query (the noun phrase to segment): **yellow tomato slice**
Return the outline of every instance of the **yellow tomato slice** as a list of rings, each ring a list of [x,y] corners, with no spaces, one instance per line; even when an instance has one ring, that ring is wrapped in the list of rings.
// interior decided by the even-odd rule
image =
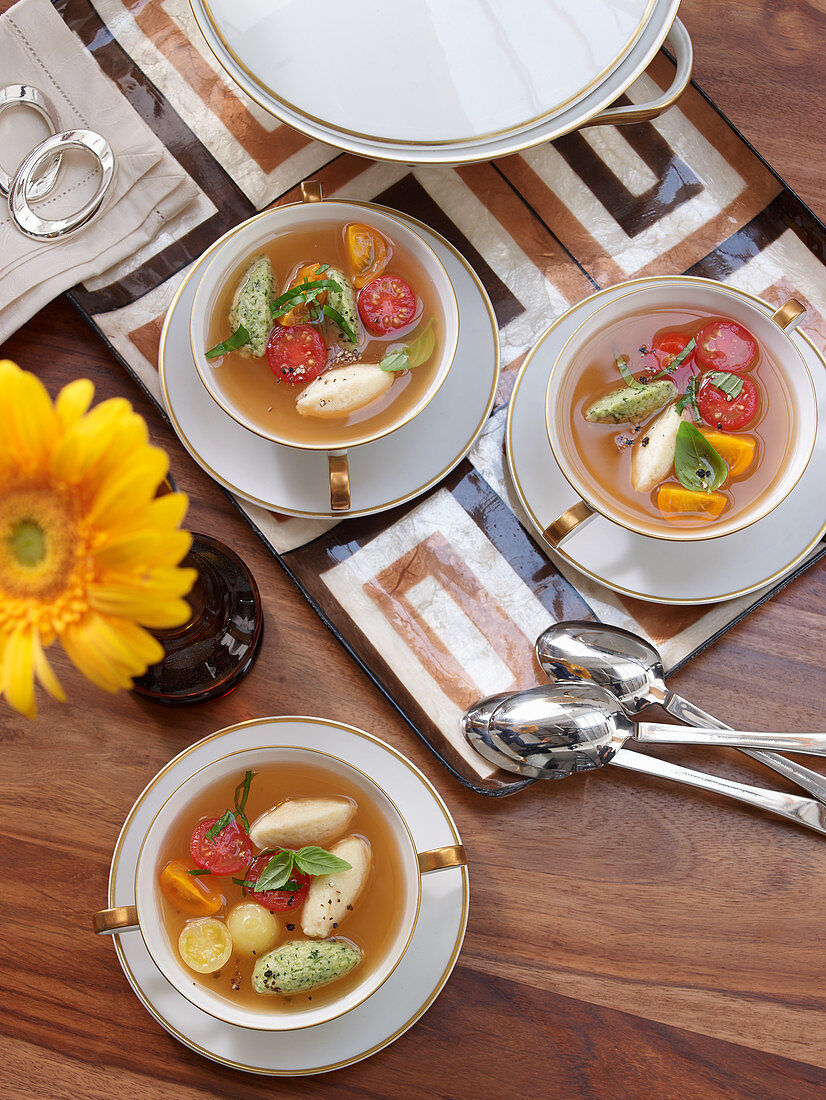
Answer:
[[[346,229],[345,240],[355,287],[359,289],[379,276],[386,266],[389,258],[387,243],[379,232],[366,225],[359,223],[350,223]]]
[[[212,973],[220,969],[231,957],[233,945],[230,933],[223,921],[210,916],[187,922],[180,934],[178,944],[179,952],[184,963],[198,973]]]
[[[310,316],[310,310],[308,302],[298,305],[278,319],[278,325],[287,326],[308,323]],[[326,278],[326,274],[318,272],[319,264],[314,263],[302,266],[291,281],[287,289],[293,289],[302,283],[305,278],[309,281]],[[326,303],[328,291],[323,289],[315,300],[321,307]]]
[[[726,504],[726,498],[723,494],[715,492],[708,493],[686,489],[680,485],[665,483],[659,487],[657,495],[657,505],[663,512],[678,513],[686,513],[690,512],[699,514],[705,518],[714,518],[720,515]]]
[[[745,436],[736,436],[731,434],[710,430],[701,429],[702,433],[708,441],[717,451],[726,462],[731,476],[737,476],[745,471],[752,463],[756,449],[756,441],[753,437]]]
[[[210,916],[219,910],[223,903],[223,897],[215,892],[202,880],[202,876],[189,875],[186,865],[180,860],[173,860],[164,867],[160,874],[160,886],[166,897],[180,910],[194,916]]]

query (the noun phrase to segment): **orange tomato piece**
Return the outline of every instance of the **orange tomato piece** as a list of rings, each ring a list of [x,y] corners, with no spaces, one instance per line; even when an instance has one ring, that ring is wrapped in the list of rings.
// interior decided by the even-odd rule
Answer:
[[[359,289],[379,276],[383,271],[389,259],[387,243],[379,232],[366,225],[359,223],[351,223],[346,227],[345,240],[355,287]]]
[[[726,462],[731,476],[737,476],[745,471],[751,464],[754,458],[756,450],[756,440],[748,436],[736,436],[721,432],[701,429],[702,433],[708,441],[717,451]]]
[[[288,313],[277,319],[277,323],[283,326],[289,326],[309,323],[310,309],[309,303],[303,303],[296,306]],[[305,278],[309,281],[326,278],[326,273],[318,272],[319,264],[307,264],[300,268],[286,289],[293,289],[303,282]],[[319,306],[323,306],[327,300],[328,291],[323,289],[315,300]]]
[[[223,897],[215,892],[203,881],[202,877],[189,874],[185,863],[180,860],[173,860],[164,867],[160,874],[160,887],[167,898],[180,910],[194,916],[211,916],[221,908],[224,902]]]
[[[663,512],[678,513],[696,513],[708,518],[714,518],[720,515],[726,504],[726,498],[723,494],[716,492],[707,493],[687,489],[680,485],[672,483],[665,483],[659,487],[657,495],[657,505]]]

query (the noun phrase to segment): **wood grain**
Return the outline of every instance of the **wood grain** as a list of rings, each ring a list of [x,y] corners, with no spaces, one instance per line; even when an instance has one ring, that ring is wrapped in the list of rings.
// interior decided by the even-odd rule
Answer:
[[[0,350],[40,375],[52,392],[78,373],[94,377],[99,397],[125,393],[150,423],[152,439],[169,451],[175,477],[193,501],[187,525],[222,538],[248,562],[261,586],[268,626],[263,652],[253,672],[231,696],[195,709],[168,712],[128,695],[108,697],[88,686],[63,660],[55,663],[72,696],[66,705],[47,704],[33,724],[0,711],[0,871],[2,878],[0,1094],[8,1098],[211,1097],[394,1097],[711,1098],[814,1097],[826,1088],[826,954],[822,948],[826,890],[823,838],[721,800],[611,769],[573,783],[538,785],[508,801],[483,800],[453,782],[323,626],[218,488],[193,464],[157,412],[66,303],[58,300]],[[473,900],[468,935],[457,969],[438,1001],[407,1035],[363,1064],[318,1078],[288,1081],[244,1076],[212,1064],[179,1045],[148,1016],[128,987],[110,944],[91,935],[90,914],[105,903],[109,859],[122,821],[146,781],[180,749],[225,724],[271,713],[314,713],[354,724],[394,743],[425,771],[449,803],[469,849]],[[680,10],[696,44],[698,81],[821,217],[826,216],[823,35],[826,13],[821,3],[685,0]],[[675,677],[677,690],[742,728],[819,729],[826,715],[826,568],[810,571]],[[719,772],[777,786],[782,782],[742,756],[715,756]],[[682,760],[710,766],[710,755],[685,750]]]

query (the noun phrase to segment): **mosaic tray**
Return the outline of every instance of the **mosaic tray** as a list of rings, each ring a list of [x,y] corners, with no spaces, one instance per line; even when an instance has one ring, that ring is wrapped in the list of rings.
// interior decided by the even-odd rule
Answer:
[[[186,0],[59,0],[55,5],[101,66],[197,184],[200,197],[149,246],[121,267],[72,291],[70,297],[143,387],[161,404],[157,353],[165,312],[194,260],[225,231],[266,205],[297,200],[304,178],[321,179],[326,195],[381,202],[424,221],[451,242],[474,267],[491,300],[499,328],[502,370],[495,407],[478,442],[448,477],[415,502],[367,518],[327,521],[290,518],[236,499],[237,505],[323,619],[457,779],[483,794],[508,794],[524,785],[474,759],[459,735],[458,717],[480,694],[529,686],[539,679],[531,650],[535,635],[553,620],[594,616],[642,632],[658,645],[672,671],[826,552],[822,543],[776,587],[717,605],[667,607],[620,596],[541,552],[508,481],[502,448],[508,399],[524,355],[549,323],[595,290],[625,279],[655,274],[689,273],[717,278],[778,304],[793,294],[809,307],[805,328],[821,352],[826,346],[825,228],[694,86],[658,121],[621,128],[593,128],[499,161],[462,167],[412,167],[371,162],[309,140],[267,115],[226,78],[200,35]],[[674,64],[663,52],[628,92],[628,101],[639,102],[670,82]]]

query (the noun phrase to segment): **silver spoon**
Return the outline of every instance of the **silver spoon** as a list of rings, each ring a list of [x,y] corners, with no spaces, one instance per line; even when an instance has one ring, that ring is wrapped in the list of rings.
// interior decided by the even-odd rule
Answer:
[[[537,657],[544,671],[554,680],[591,680],[613,692],[629,713],[635,713],[651,703],[658,703],[679,720],[693,726],[727,730],[732,728],[667,688],[661,658],[654,646],[636,634],[611,625],[586,621],[569,621],[555,624],[541,634],[536,643]],[[749,756],[772,769],[811,794],[826,804],[826,777],[776,753],[738,746]]]
[[[598,721],[595,736],[584,735],[577,745],[563,744],[556,748],[543,743],[535,721],[519,722],[518,707],[534,708],[546,687],[520,693],[521,702],[510,706],[502,716],[498,714],[514,696],[505,693],[482,699],[467,711],[462,722],[464,734],[469,742],[486,760],[508,771],[535,778],[562,778],[577,771],[591,770],[605,763],[679,782],[683,784],[726,796],[775,814],[826,835],[826,808],[818,801],[728,780],[622,748],[623,738],[605,754],[607,758],[601,761],[596,746],[601,737]],[[581,696],[572,711],[581,718],[584,713]],[[580,685],[566,684],[566,690],[574,689]]]
[[[515,743],[519,761],[525,764],[538,753],[543,773],[554,770],[560,777],[601,766],[629,739],[643,743],[792,748],[797,752],[826,753],[826,733],[800,735],[744,732],[680,727],[673,724],[631,722],[617,696],[593,681],[579,680],[552,683],[508,695],[500,702],[487,720],[487,732],[497,739],[501,752]]]

